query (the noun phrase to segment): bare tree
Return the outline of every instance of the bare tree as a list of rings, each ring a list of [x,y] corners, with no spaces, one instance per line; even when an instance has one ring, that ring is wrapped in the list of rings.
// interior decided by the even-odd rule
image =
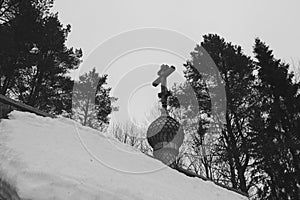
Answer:
[[[115,123],[110,126],[109,132],[117,139],[121,142],[128,145],[140,150],[143,153],[147,154],[151,154],[151,148],[148,143],[146,137],[146,131],[147,131],[146,127],[140,127],[136,125],[136,124],[129,121],[128,121],[124,123]]]

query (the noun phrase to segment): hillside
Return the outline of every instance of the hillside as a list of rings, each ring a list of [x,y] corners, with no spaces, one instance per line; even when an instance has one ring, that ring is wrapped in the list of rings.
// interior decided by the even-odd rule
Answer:
[[[9,119],[2,119],[0,125],[0,177],[15,187],[21,199],[41,200],[52,199],[71,200],[82,199],[125,200],[180,200],[184,199],[191,200],[214,200],[218,199],[227,200],[244,200],[248,198],[234,192],[227,190],[212,183],[198,178],[191,178],[165,166],[160,162],[145,155],[130,147],[120,143],[116,140],[70,120],[62,118],[55,119],[42,117],[29,113],[14,111],[9,115]]]

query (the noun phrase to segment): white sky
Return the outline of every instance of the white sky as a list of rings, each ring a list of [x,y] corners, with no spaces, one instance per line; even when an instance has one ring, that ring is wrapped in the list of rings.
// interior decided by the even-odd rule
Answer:
[[[198,43],[202,41],[202,35],[209,33],[216,33],[235,44],[241,45],[244,50],[248,55],[252,55],[252,47],[254,43],[254,38],[259,37],[264,41],[274,50],[275,56],[288,62],[300,60],[299,45],[300,47],[300,28],[299,23],[300,15],[299,11],[300,5],[300,0],[289,0],[285,1],[279,0],[225,0],[214,1],[190,0],[181,1],[177,0],[147,0],[111,0],[107,1],[101,0],[56,0],[53,11],[59,12],[59,18],[64,25],[68,24],[72,24],[72,31],[68,38],[67,45],[77,48],[83,48],[84,58],[86,61],[89,54],[100,44],[113,36],[126,31],[146,27],[155,27],[177,31],[191,38]],[[150,85],[146,86],[148,82],[156,78],[156,74],[145,73],[147,74],[144,83],[138,82],[136,86],[131,87],[140,89],[127,91],[124,88],[121,93],[114,93],[119,99],[120,110],[127,109],[131,116],[130,117],[141,119],[149,109],[156,98],[157,89],[153,89]],[[142,57],[137,54],[130,55],[117,61],[114,65],[115,69],[120,68],[120,65],[130,65],[132,70],[136,68],[136,65],[149,65],[149,63],[157,63],[157,66],[152,65],[157,72],[159,64],[164,63],[179,65],[182,63],[177,57],[163,54],[157,55],[153,51],[150,57],[144,58],[145,52]],[[116,70],[109,74],[109,78],[119,82],[121,77]],[[144,62],[138,62],[132,65],[135,59],[134,55]],[[132,98],[128,100],[128,95],[123,95],[127,92],[129,94],[134,94]],[[145,75],[141,72],[137,75],[141,78]],[[109,83],[113,87],[117,86],[113,81]],[[176,66],[179,73],[181,66]],[[126,82],[133,84],[134,80]]]

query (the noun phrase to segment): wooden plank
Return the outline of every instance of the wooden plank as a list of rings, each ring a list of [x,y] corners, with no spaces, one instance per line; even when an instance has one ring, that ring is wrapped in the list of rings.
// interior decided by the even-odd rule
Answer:
[[[41,111],[38,109],[33,107],[17,101],[11,99],[0,94],[0,102],[4,103],[5,104],[10,105],[16,108],[21,111],[27,111],[33,113],[34,113],[41,116],[55,118],[55,116],[51,114]]]

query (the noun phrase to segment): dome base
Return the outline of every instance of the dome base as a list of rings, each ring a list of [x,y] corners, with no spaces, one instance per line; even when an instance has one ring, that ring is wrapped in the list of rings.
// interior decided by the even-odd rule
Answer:
[[[175,162],[178,154],[178,149],[170,148],[163,148],[153,151],[153,155],[154,157],[162,162],[167,165],[170,166],[174,165]]]

